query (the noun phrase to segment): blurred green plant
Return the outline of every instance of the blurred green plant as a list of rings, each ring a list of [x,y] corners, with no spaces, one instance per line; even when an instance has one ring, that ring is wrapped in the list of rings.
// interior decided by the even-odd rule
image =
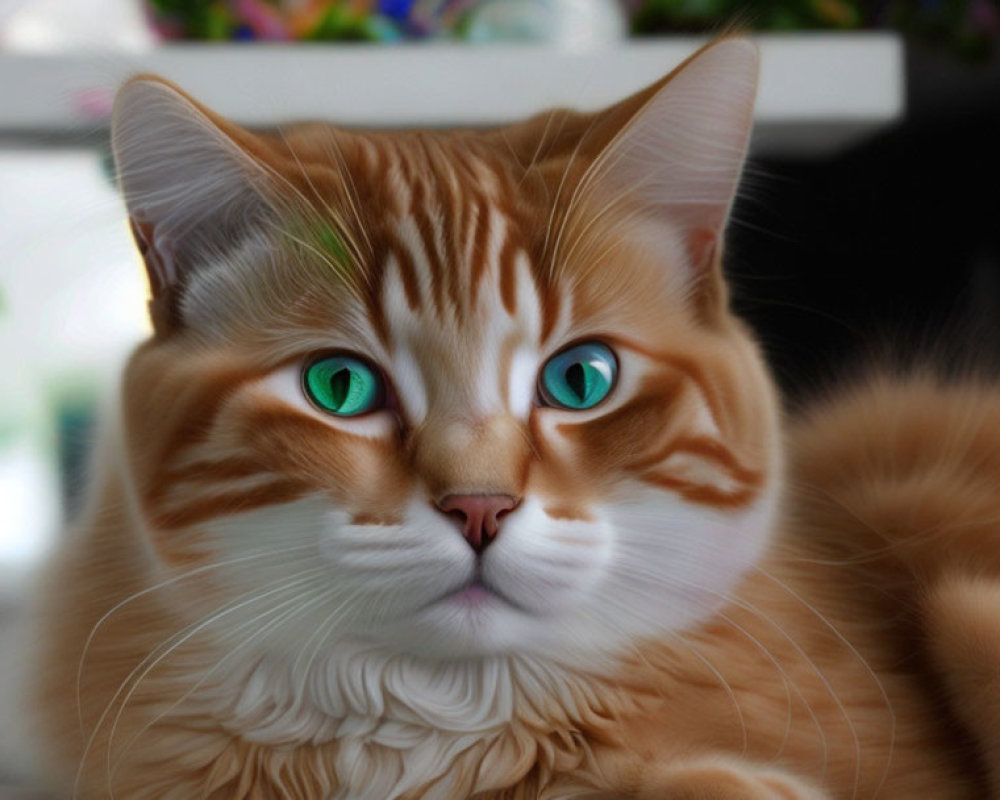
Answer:
[[[633,17],[633,31],[638,34],[711,31],[732,24],[757,30],[785,31],[828,28],[851,29],[861,27],[866,23],[865,10],[873,4],[849,0],[763,0],[750,5],[744,0],[647,0],[638,6]]]
[[[900,31],[915,39],[946,49],[971,60],[981,59],[988,55],[994,42],[1000,35],[1000,0],[883,0],[879,2],[863,2],[859,0],[761,0],[752,4],[744,0],[623,0],[632,9],[633,33],[639,35],[718,32],[732,26],[742,29],[765,31],[891,29]]]
[[[231,15],[226,1],[220,0],[206,2],[206,0],[148,0],[154,18],[165,17],[173,24],[165,25],[178,33],[182,31],[185,38],[215,41],[229,39],[231,27]]]
[[[905,2],[898,0],[889,5],[888,20],[891,27],[907,32],[916,38],[937,47],[947,49],[969,60],[983,60],[988,57],[1000,33],[1000,3],[996,0],[942,0],[918,2]]]

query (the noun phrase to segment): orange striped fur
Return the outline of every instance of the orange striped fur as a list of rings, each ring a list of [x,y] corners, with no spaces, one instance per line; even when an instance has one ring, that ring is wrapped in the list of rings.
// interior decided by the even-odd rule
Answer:
[[[728,311],[720,247],[749,132],[758,57],[746,41],[724,40],[709,46],[654,86],[597,115],[555,111],[499,131],[349,132],[315,122],[267,136],[242,130],[152,76],[125,85],[116,108],[114,141],[125,198],[150,275],[155,335],[135,351],[124,372],[119,419],[106,432],[89,505],[49,567],[43,591],[29,704],[50,787],[71,797],[241,800],[372,798],[980,798],[995,790],[997,704],[1000,406],[994,387],[946,388],[926,379],[875,383],[790,422],[783,433],[774,388],[750,334]],[[305,398],[301,373],[317,354],[344,352],[366,359],[386,377],[385,405],[355,418],[332,416]],[[583,412],[547,405],[536,388],[545,362],[568,347],[596,340],[615,351],[619,378],[605,401]],[[485,494],[513,498],[491,545],[475,554],[441,498]]]

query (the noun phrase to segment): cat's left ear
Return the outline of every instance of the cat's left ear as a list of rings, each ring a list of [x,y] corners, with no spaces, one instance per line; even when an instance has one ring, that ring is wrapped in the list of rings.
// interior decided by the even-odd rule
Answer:
[[[146,265],[151,290],[150,311],[156,333],[165,334],[183,324],[181,309],[183,295],[198,271],[222,259],[264,223],[270,212],[271,176],[252,152],[264,146],[259,138],[213,114],[170,83],[155,76],[140,76],[126,83],[116,98],[112,122],[112,145],[118,179],[127,206],[135,239]]]
[[[663,80],[603,113],[600,127],[616,130],[590,169],[583,188],[586,193],[595,192],[600,208],[621,199],[637,202],[638,212],[655,232],[657,225],[667,237],[681,236],[694,290],[691,297],[709,316],[726,310],[726,292],[721,270],[721,250],[724,231],[744,163],[750,137],[759,70],[759,56],[756,46],[746,39],[724,39],[702,49]]]

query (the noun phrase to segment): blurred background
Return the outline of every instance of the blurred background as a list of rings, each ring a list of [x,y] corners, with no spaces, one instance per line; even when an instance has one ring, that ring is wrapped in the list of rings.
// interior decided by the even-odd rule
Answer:
[[[597,109],[666,73],[710,36],[732,25],[758,35],[763,53],[761,94],[751,164],[732,220],[729,260],[739,309],[758,330],[791,405],[823,389],[845,366],[897,342],[992,359],[1000,329],[1000,71],[994,45],[1000,31],[1000,5],[992,0],[887,1],[812,0],[251,0],[0,0],[0,419],[0,599],[52,543],[62,519],[75,509],[93,420],[111,395],[121,357],[147,333],[144,277],[111,179],[106,127],[114,89],[128,74],[142,70],[163,73],[210,106],[242,123],[268,128],[288,119],[321,118],[351,125],[489,125],[503,123],[555,104]]]

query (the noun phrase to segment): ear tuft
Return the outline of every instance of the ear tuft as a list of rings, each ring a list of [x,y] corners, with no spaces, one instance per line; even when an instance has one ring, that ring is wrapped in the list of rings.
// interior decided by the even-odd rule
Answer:
[[[759,70],[759,56],[756,46],[746,39],[724,39],[701,50],[667,77],[637,97],[644,101],[602,151],[585,179],[585,192],[599,192],[605,203],[626,198],[636,200],[644,217],[679,233],[688,247],[689,267],[696,279],[705,283],[706,272],[717,265],[722,236],[742,170],[750,137]],[[621,107],[613,107],[606,114],[621,114]],[[635,104],[637,98],[630,98],[624,104]]]
[[[166,81],[149,75],[130,80],[117,94],[112,120],[112,146],[119,180],[138,245],[146,263],[152,294],[151,309],[157,330],[176,324],[178,297],[193,272],[232,248],[261,217],[266,205],[264,187],[267,182],[266,171],[220,127],[224,124]]]

